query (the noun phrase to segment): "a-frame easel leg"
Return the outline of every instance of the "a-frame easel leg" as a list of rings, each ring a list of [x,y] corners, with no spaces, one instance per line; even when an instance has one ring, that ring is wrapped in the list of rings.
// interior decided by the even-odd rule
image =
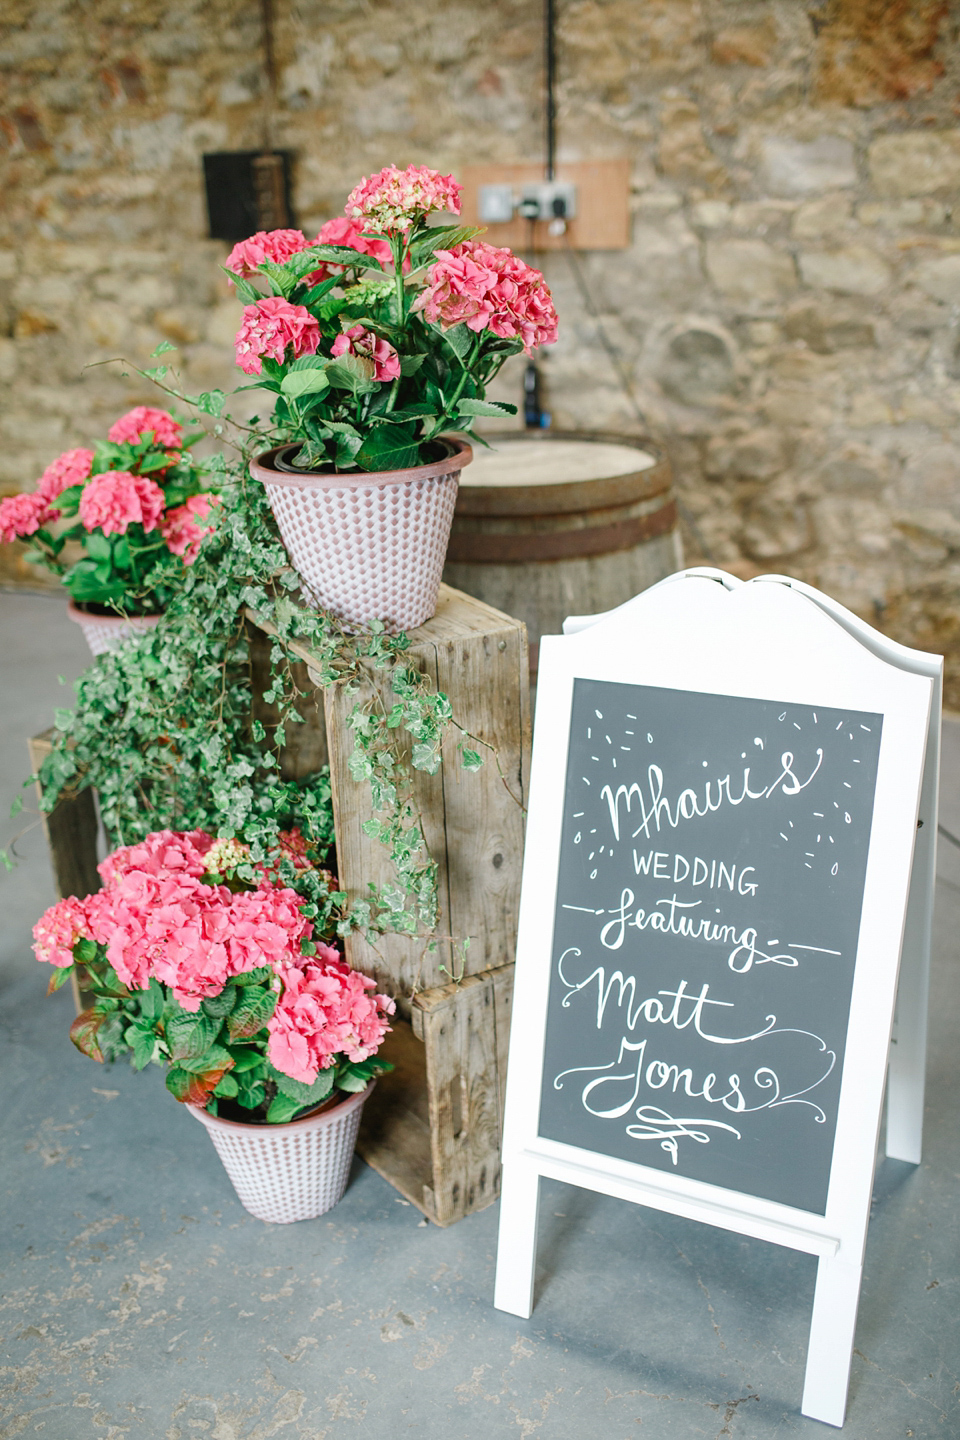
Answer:
[[[863,1264],[850,1265],[838,1256],[823,1256],[819,1260],[802,1401],[802,1414],[841,1428],[844,1421]]]
[[[514,1158],[503,1163],[501,1187],[499,1235],[494,1302],[495,1307],[527,1319],[532,1314],[536,1258],[540,1181],[540,1175],[534,1167],[521,1159]]]
[[[933,904],[935,883],[939,768],[939,710],[936,706],[928,744],[920,802],[920,823],[917,834],[904,932],[896,1008],[890,1056],[887,1095],[886,1154],[891,1158],[920,1164],[922,1151]]]

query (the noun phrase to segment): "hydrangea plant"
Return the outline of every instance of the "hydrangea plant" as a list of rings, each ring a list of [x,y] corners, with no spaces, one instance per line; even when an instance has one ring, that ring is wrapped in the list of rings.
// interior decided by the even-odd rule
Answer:
[[[503,417],[516,413],[516,406],[486,399],[486,388],[509,356],[557,340],[557,316],[543,276],[508,250],[479,241],[476,227],[427,223],[430,217],[444,211],[459,216],[461,185],[452,177],[413,164],[403,171],[392,165],[360,183],[348,197],[344,217],[329,221],[312,241],[295,229],[261,232],[234,247],[225,266],[245,306],[235,345],[237,366],[275,396],[274,423],[279,438],[301,442],[289,461],[300,470],[377,471],[414,467],[436,458],[436,438],[446,429],[471,432],[478,416]]]
[[[318,918],[317,907],[278,878],[271,864],[252,864],[248,847],[235,840],[215,841],[209,833],[165,831],[150,833],[143,842],[114,851],[99,867],[104,888],[84,899],[66,898],[51,907],[33,928],[36,958],[56,967],[49,988],[55,991],[74,971],[95,1002],[72,1022],[71,1037],[81,1052],[100,1062],[128,1055],[135,1070],[153,1063],[167,1066],[166,1085],[176,1099],[236,1118],[282,1124],[324,1101],[336,1090],[357,1092],[390,1066],[374,1058],[395,1008],[393,1000],[376,992],[374,981],[347,966]],[[300,872],[318,868],[323,858],[295,830],[281,836],[280,858]]]
[[[84,608],[139,616],[162,612],[212,526],[211,513],[218,496],[205,488],[206,476],[189,452],[190,437],[184,438],[182,425],[165,410],[139,405],[116,421],[105,439],[93,448],[76,448],[62,454],[45,469],[33,492],[18,494],[0,501],[0,540],[24,539],[31,549],[27,557],[60,577],[74,602]]]

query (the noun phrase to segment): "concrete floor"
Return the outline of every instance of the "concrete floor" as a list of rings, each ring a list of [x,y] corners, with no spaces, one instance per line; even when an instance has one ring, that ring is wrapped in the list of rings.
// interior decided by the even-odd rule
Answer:
[[[635,1436],[752,1440],[833,1433],[798,1413],[816,1262],[804,1255],[555,1184],[545,1184],[537,1307],[524,1323],[491,1308],[498,1209],[492,1208],[445,1231],[435,1229],[359,1161],[343,1203],[326,1218],[289,1227],[262,1225],[240,1208],[204,1131],[166,1094],[161,1073],[97,1068],[69,1045],[70,990],[50,998],[29,946],[31,923],[54,897],[42,835],[35,829],[20,841],[17,871],[1,879],[0,983],[3,1285],[0,1303],[0,1440],[38,1434],[45,1440],[269,1440],[389,1440],[412,1433],[445,1440],[628,1440]],[[941,854],[925,1157],[920,1168],[884,1161],[878,1172],[845,1436],[953,1440],[960,1435],[960,1125],[958,1115],[960,988],[960,851],[945,842]],[[81,638],[57,598],[0,594],[1,805],[3,814],[27,768],[23,737],[49,725],[53,706],[70,703],[56,676],[74,677],[86,662]],[[960,721],[946,722],[943,822],[960,835]]]

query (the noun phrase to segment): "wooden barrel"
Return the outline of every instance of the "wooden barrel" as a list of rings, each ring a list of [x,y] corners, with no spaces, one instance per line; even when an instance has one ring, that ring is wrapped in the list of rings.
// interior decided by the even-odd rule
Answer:
[[[530,431],[490,437],[492,451],[475,446],[474,463],[462,473],[443,580],[526,622],[529,637],[531,673],[536,671],[540,635],[560,633],[563,620],[570,614],[593,614],[611,609],[683,566],[669,463],[654,442],[614,434]]]

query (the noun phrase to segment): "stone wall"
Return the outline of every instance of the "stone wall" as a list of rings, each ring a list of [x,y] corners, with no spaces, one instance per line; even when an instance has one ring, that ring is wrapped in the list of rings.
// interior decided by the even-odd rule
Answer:
[[[627,154],[632,164],[633,239],[629,251],[584,257],[589,286],[651,424],[668,442],[691,524],[686,548],[745,574],[785,570],[819,585],[898,638],[950,654],[950,704],[960,709],[960,264],[960,6],[927,0],[559,0],[559,155],[573,160]],[[454,170],[472,161],[534,159],[542,154],[541,7],[537,0],[490,0],[483,6],[427,0],[274,0],[275,87],[267,82],[258,0],[5,0],[0,48],[0,152],[4,169],[0,245],[0,487],[28,486],[51,456],[96,434],[124,407],[156,396],[117,366],[85,367],[121,354],[141,364],[162,339],[174,340],[187,387],[234,384],[230,347],[239,312],[217,267],[226,247],[206,239],[199,157],[206,150],[276,144],[296,150],[295,218],[309,232],[334,213],[361,172],[412,160]],[[550,408],[558,425],[638,429],[562,254],[543,262],[559,306],[562,340],[543,363]],[[516,397],[516,363],[500,388]]]

